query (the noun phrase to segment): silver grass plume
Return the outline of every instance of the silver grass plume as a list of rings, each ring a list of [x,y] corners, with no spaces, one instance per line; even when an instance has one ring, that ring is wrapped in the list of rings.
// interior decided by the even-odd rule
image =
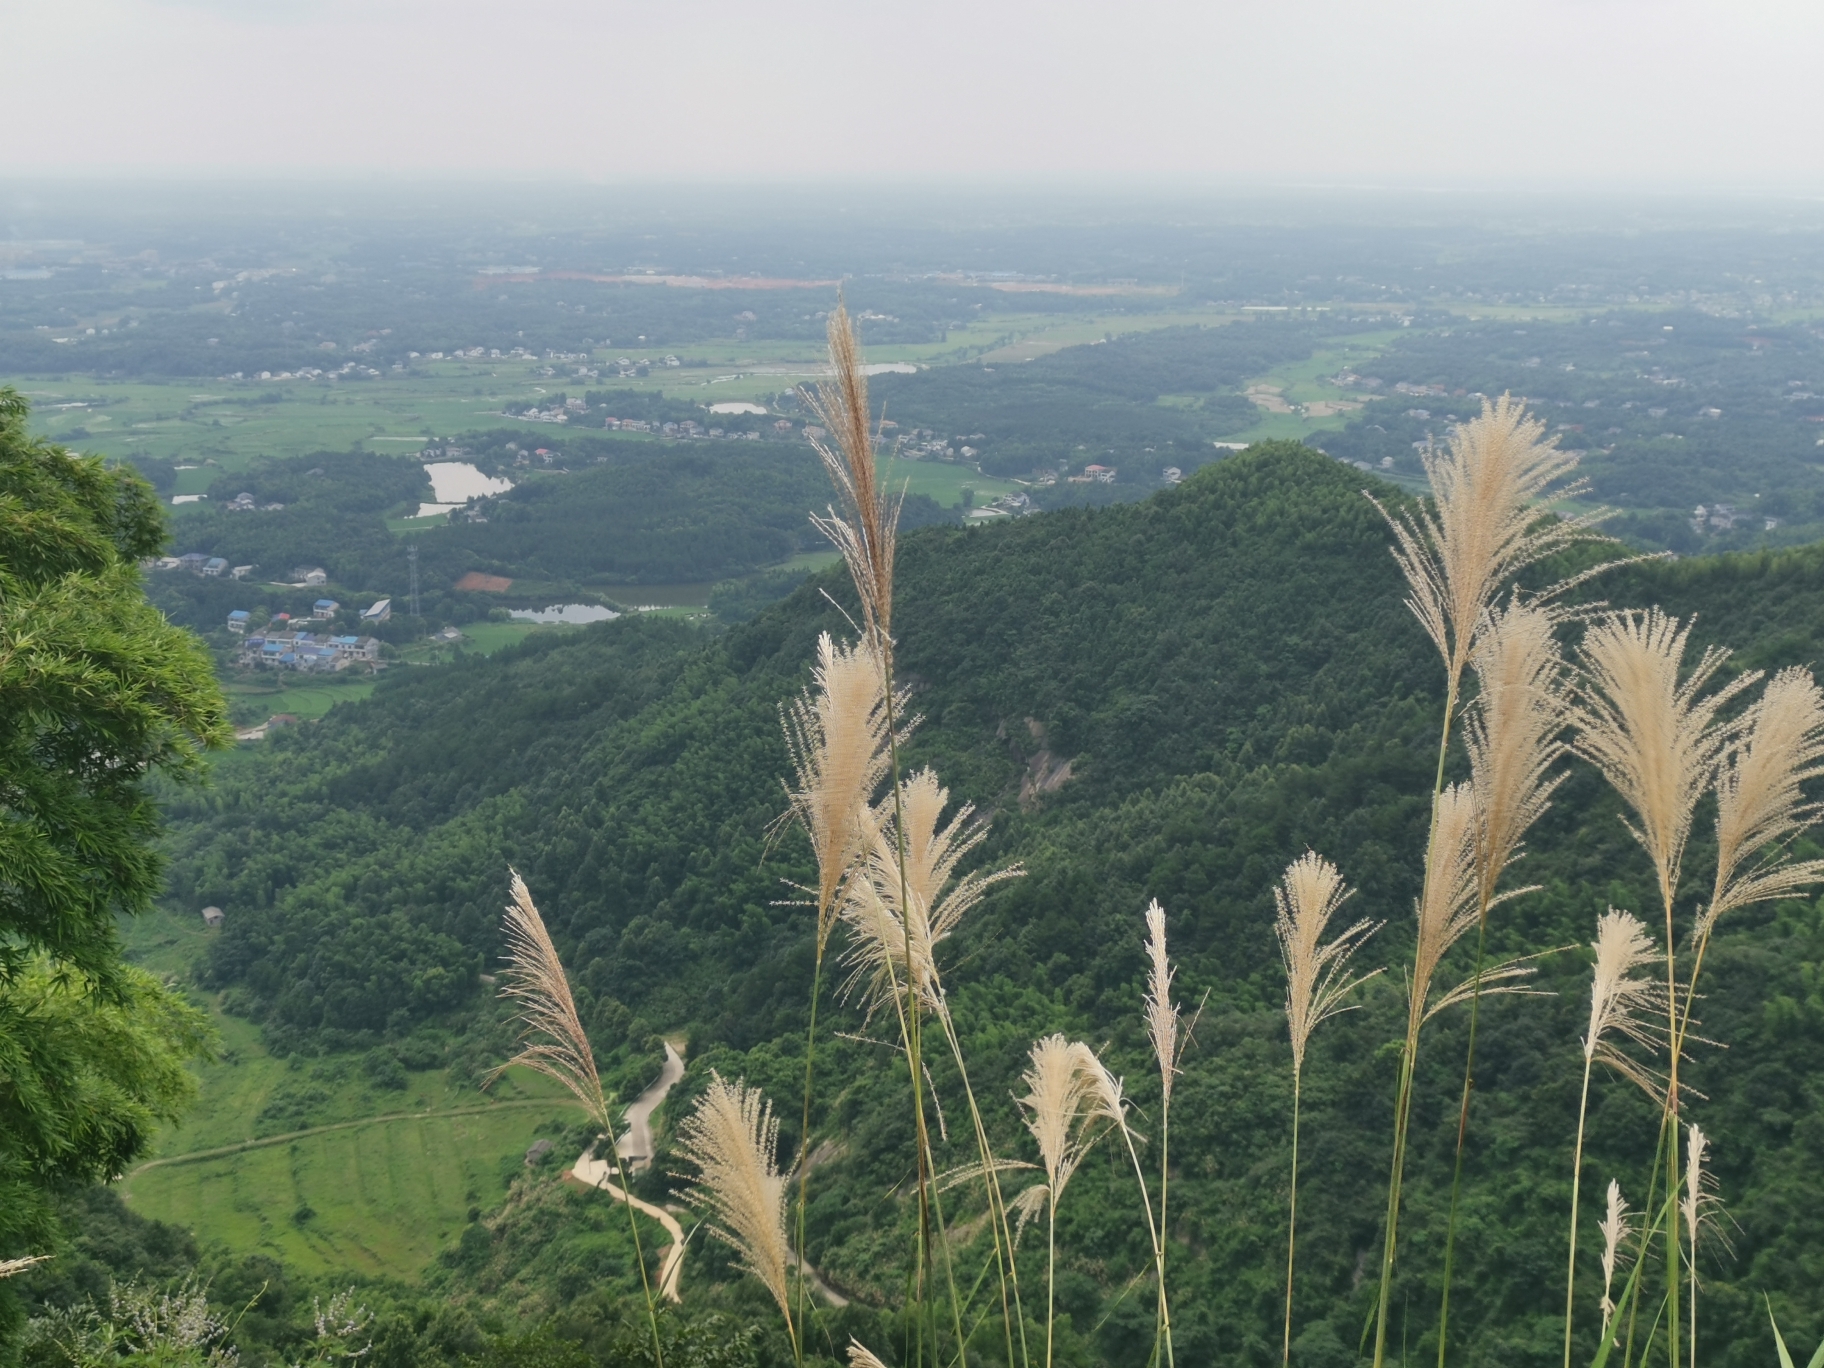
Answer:
[[[521,1047],[517,1054],[489,1074],[485,1087],[514,1065],[523,1065],[557,1081],[579,1100],[597,1127],[612,1136],[614,1129],[595,1063],[594,1053],[579,1017],[561,960],[524,882],[516,870],[511,870],[511,901],[504,913],[507,953],[500,996],[518,1003]]]
[[[1037,1144],[1051,1202],[1059,1201],[1073,1174],[1101,1134],[1090,1123],[1105,1111],[1105,1100],[1096,1096],[1093,1079],[1082,1067],[1087,1047],[1060,1034],[1052,1034],[1031,1045],[1029,1066],[1022,1076],[1029,1092],[1020,1101],[1026,1126]]]
[[[1628,1206],[1623,1198],[1618,1182],[1612,1179],[1608,1185],[1606,1214],[1598,1226],[1604,1238],[1604,1248],[1601,1262],[1604,1274],[1604,1289],[1600,1304],[1603,1333],[1607,1335],[1616,1307],[1612,1298],[1613,1282],[1618,1269],[1622,1246],[1635,1230]]]
[[[1289,865],[1274,891],[1276,907],[1275,929],[1287,977],[1286,1008],[1293,1060],[1294,1098],[1288,1220],[1288,1247],[1282,1363],[1289,1365],[1297,1226],[1298,1164],[1303,1065],[1311,1033],[1326,1019],[1348,1009],[1344,999],[1354,988],[1380,971],[1351,978],[1346,975],[1351,957],[1380,924],[1361,919],[1326,944],[1322,938],[1335,912],[1352,895],[1333,863],[1309,851]]]
[[[888,1368],[881,1359],[852,1337],[847,1352],[850,1368]]]
[[[1317,1025],[1350,1007],[1345,1000],[1355,988],[1381,971],[1348,978],[1349,959],[1381,924],[1360,919],[1326,944],[1322,939],[1334,914],[1353,893],[1331,862],[1310,851],[1289,865],[1273,891],[1276,904],[1275,929],[1287,978],[1286,1009],[1295,1076],[1301,1075],[1309,1040]]]
[[[1057,1206],[1069,1181],[1102,1132],[1094,1124],[1097,1119],[1109,1120],[1125,1129],[1125,1106],[1117,1082],[1111,1078],[1088,1046],[1055,1033],[1032,1044],[1029,1067],[1022,1076],[1029,1093],[1018,1101],[1025,1110],[1025,1123],[1036,1142],[1046,1176],[1045,1199],[1048,1221],[1046,1366],[1050,1368],[1053,1353],[1055,1317],[1055,1225]],[[1036,1201],[1023,1192],[1014,1205],[1025,1223],[1027,1203]]]
[[[778,1122],[762,1093],[739,1080],[731,1084],[712,1070],[710,1084],[680,1129],[677,1148],[698,1171],[691,1190],[696,1203],[712,1215],[711,1233],[735,1250],[741,1267],[759,1280],[778,1304],[795,1345],[797,1334],[790,1305],[789,1276],[792,1260],[786,1217],[788,1178],[776,1166]]]
[[[880,487],[875,458],[875,436],[860,341],[841,299],[826,326],[832,378],[798,393],[829,436],[811,440],[837,491],[841,507],[811,520],[840,551],[856,586],[868,630],[890,644],[896,531],[903,496],[889,497]]]
[[[781,713],[796,784],[788,787],[790,814],[805,831],[818,864],[819,880],[816,895],[819,957],[836,918],[839,894],[853,867],[868,851],[871,832],[867,809],[890,764],[884,665],[871,641],[845,647],[825,632],[820,636],[811,687]]]
[[[1465,734],[1480,823],[1476,855],[1479,904],[1484,910],[1493,904],[1499,879],[1518,854],[1526,832],[1549,807],[1551,796],[1566,775],[1553,767],[1568,751],[1562,738],[1570,716],[1569,684],[1555,635],[1556,615],[1544,608],[1515,598],[1504,607],[1486,612],[1470,657],[1479,687],[1475,707],[1466,715]]]
[[[893,796],[889,795],[869,813],[869,847],[864,876],[849,881],[841,913],[852,934],[845,961],[852,967],[848,991],[865,990],[870,1011],[889,1005],[907,984],[925,1011],[941,1011],[944,994],[935,956],[937,946],[947,939],[994,884],[1023,874],[1020,866],[957,876],[957,865],[987,837],[986,824],[973,821],[973,804],[963,804],[946,824],[942,819],[950,795],[929,767],[912,774],[900,786],[899,811],[903,816],[903,833],[896,833]],[[901,857],[903,851],[904,899],[902,907]]]
[[[1680,1198],[1679,1207],[1685,1227],[1689,1251],[1689,1366],[1697,1368],[1697,1304],[1700,1287],[1697,1271],[1697,1257],[1700,1235],[1712,1225],[1712,1212],[1718,1200],[1713,1193],[1714,1179],[1705,1168],[1709,1139],[1695,1123],[1688,1125],[1684,1195]]]
[[[508,950],[500,995],[519,1004],[520,1052],[485,1078],[484,1090],[512,1065],[523,1065],[560,1083],[575,1096],[608,1140],[617,1168],[621,1167],[618,1147],[614,1144],[615,1128],[595,1064],[593,1049],[579,1018],[563,966],[539,912],[518,872],[510,868],[512,902],[505,910],[504,926]],[[663,1355],[656,1314],[633,1205],[625,1203],[644,1293],[655,1363],[663,1368]],[[622,1192],[628,1191],[625,1171],[620,1174]]]
[[[1474,993],[1497,994],[1525,991],[1512,982],[1535,972],[1522,958],[1487,967],[1449,990],[1433,995],[1434,979],[1445,955],[1479,922],[1477,853],[1482,826],[1473,782],[1465,781],[1445,788],[1437,799],[1422,894],[1416,904],[1417,934],[1409,996],[1408,1048],[1415,1048],[1419,1026],[1450,1007],[1469,999]],[[1497,903],[1527,890],[1514,890],[1495,898]]]
[[[1664,1011],[1664,988],[1653,979],[1637,977],[1638,971],[1654,963],[1657,955],[1646,926],[1631,913],[1610,908],[1599,921],[1598,933],[1592,947],[1595,953],[1588,1024],[1582,1047],[1586,1066],[1600,1061],[1642,1088],[1655,1101],[1663,1100],[1663,1085],[1648,1069],[1618,1048],[1617,1035],[1651,1052],[1664,1044],[1663,1034],[1648,1015]]]
[[[1803,784],[1824,774],[1824,695],[1808,670],[1793,666],[1776,673],[1744,717],[1738,733],[1740,739],[1719,769],[1716,780],[1718,857],[1712,900],[1698,920],[1697,939],[1706,940],[1718,916],[1743,906],[1795,894],[1824,877],[1824,860],[1789,861],[1787,847],[1793,836],[1817,819],[1821,805],[1805,799]],[[1763,860],[1745,868],[1756,851],[1768,851]]]
[[[1542,516],[1535,502],[1548,493],[1563,500],[1586,492],[1582,481],[1551,488],[1573,471],[1578,459],[1544,438],[1544,423],[1526,416],[1523,404],[1505,395],[1493,402],[1484,399],[1481,415],[1455,428],[1443,452],[1422,455],[1434,500],[1394,515],[1382,510],[1396,536],[1394,554],[1411,588],[1407,603],[1442,655],[1453,700],[1483,616],[1510,580],[1524,569],[1578,541],[1591,539],[1601,511],[1566,519]]]
[[[1664,899],[1675,890],[1695,807],[1712,781],[1732,739],[1733,729],[1721,720],[1724,708],[1759,676],[1750,672],[1707,694],[1703,692],[1727,660],[1727,651],[1709,646],[1681,682],[1680,669],[1691,627],[1655,608],[1642,612],[1617,613],[1590,625],[1579,652],[1588,681],[1576,710],[1577,750],[1601,771],[1635,814],[1627,826],[1654,863]]]
[[[1144,914],[1147,930],[1146,951],[1149,963],[1148,984],[1143,1004],[1148,1032],[1160,1073],[1163,1101],[1169,1106],[1181,1051],[1180,1036],[1180,1012],[1171,995],[1175,971],[1168,958],[1165,911],[1155,898],[1149,904]]]
[[[1621,1049],[1618,1037],[1650,1051],[1661,1043],[1665,1035],[1647,1017],[1664,1009],[1665,991],[1654,979],[1637,977],[1637,971],[1655,962],[1657,956],[1646,926],[1630,913],[1610,908],[1599,920],[1596,936],[1588,1024],[1582,1047],[1584,1057],[1574,1153],[1563,1336],[1564,1363],[1568,1366],[1572,1352],[1581,1178],[1589,1094],[1594,1064],[1600,1061],[1641,1087],[1652,1100],[1663,1105],[1665,1091],[1651,1069]],[[1605,1254],[1605,1308],[1614,1255],[1612,1247]],[[1613,1218],[1619,1188],[1610,1182],[1610,1213]]]

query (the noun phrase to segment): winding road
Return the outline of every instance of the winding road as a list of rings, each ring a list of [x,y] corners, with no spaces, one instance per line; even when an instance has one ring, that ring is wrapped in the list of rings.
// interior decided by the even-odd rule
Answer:
[[[617,1144],[617,1152],[631,1173],[637,1174],[650,1166],[656,1149],[653,1139],[650,1121],[652,1114],[663,1101],[673,1086],[683,1078],[685,1070],[684,1060],[668,1040],[665,1044],[665,1059],[658,1078],[625,1109],[624,1116],[628,1129]]]
[[[671,1213],[626,1192],[610,1179],[615,1167],[608,1159],[591,1157],[592,1148],[584,1152],[563,1176],[565,1181],[600,1190],[660,1223],[672,1241],[661,1250],[660,1293],[669,1301],[681,1303],[679,1288],[686,1239],[680,1224]],[[628,1127],[616,1145],[616,1152],[626,1168],[635,1175],[651,1165],[656,1150],[650,1123],[652,1114],[685,1073],[684,1061],[672,1044],[666,1040],[664,1061],[658,1078],[631,1103],[623,1114]]]

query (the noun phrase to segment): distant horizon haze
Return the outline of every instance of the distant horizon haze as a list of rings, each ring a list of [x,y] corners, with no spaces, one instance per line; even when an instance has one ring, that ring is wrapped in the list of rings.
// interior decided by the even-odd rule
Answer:
[[[1223,5],[1149,0],[1118,7],[1067,0],[933,0],[912,10],[796,0],[762,8],[714,0],[655,6],[526,0],[510,9],[470,0],[16,0],[9,8],[9,79],[0,90],[0,117],[14,134],[0,153],[0,178],[273,179],[324,178],[786,186],[806,182],[1154,192],[1361,190],[1824,197],[1824,89],[1813,68],[1824,43],[1824,6],[1779,0],[1514,0],[1502,6],[1429,0],[1251,0]]]

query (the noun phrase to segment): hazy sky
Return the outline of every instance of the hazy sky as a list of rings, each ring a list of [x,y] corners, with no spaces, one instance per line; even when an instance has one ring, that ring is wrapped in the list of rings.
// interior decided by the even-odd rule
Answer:
[[[6,78],[0,82],[0,173],[390,173],[793,180],[834,176],[1033,177],[1127,176],[1195,181],[1561,185],[1824,192],[1824,4],[1816,0],[907,0],[213,0],[6,0]]]

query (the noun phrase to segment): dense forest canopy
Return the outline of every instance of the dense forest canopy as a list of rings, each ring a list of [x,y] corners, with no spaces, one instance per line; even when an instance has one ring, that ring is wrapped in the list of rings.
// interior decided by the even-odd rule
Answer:
[[[1386,921],[1373,958],[1396,965],[1406,952],[1439,706],[1437,677],[1358,473],[1296,444],[1264,444],[1140,504],[908,535],[901,552],[900,667],[924,720],[907,752],[994,819],[986,860],[1023,859],[1028,875],[995,893],[958,938],[950,981],[982,1098],[1013,1092],[1026,1041],[1053,1028],[1101,1041],[1146,1109],[1139,911],[1155,896],[1166,906],[1186,997],[1209,996],[1174,1112],[1180,1220],[1178,1345],[1189,1361],[1269,1362],[1276,1352],[1288,1088],[1270,886],[1285,862],[1310,845],[1334,859],[1359,891],[1356,914]],[[630,1050],[657,1030],[688,1034],[694,1090],[714,1067],[790,1097],[800,1070],[812,930],[781,880],[805,881],[808,857],[793,839],[769,843],[785,762],[777,706],[801,684],[818,631],[846,632],[847,585],[825,575],[745,626],[712,641],[661,623],[621,621],[440,672],[386,680],[371,699],[221,764],[214,794],[172,797],[175,904],[234,908],[206,972],[278,1050],[306,1055],[421,1039],[474,1050],[492,1018],[476,979],[494,957],[506,863],[519,868],[545,909],[589,1017]],[[1474,1363],[1557,1363],[1557,1288],[1586,960],[1577,953],[1605,905],[1646,909],[1652,875],[1596,776],[1577,767],[1530,842],[1526,878],[1541,885],[1490,924],[1495,953],[1545,953],[1535,996],[1486,1004],[1453,1315]],[[1824,957],[1824,909],[1792,900],[1743,915],[1715,948],[1702,1028],[1728,1050],[1700,1049],[1692,1066],[1734,1230],[1734,1254],[1706,1266],[1706,1358],[1731,1365],[1765,1359],[1764,1292],[1798,1340],[1824,1329],[1805,1267],[1818,1238],[1824,1011],[1813,980]],[[1377,980],[1356,1012],[1321,1037],[1307,1079],[1299,1363],[1350,1363],[1368,1310],[1394,1061],[1385,1048],[1403,1012],[1396,985]],[[873,1202],[899,1179],[906,1124],[874,1045],[852,1038],[832,1047],[828,1110],[812,1120],[846,1138],[812,1185],[808,1249],[820,1269],[865,1301],[892,1298],[904,1212]],[[1700,639],[1735,648],[1734,669],[1813,662],[1824,626],[1818,551],[1627,566],[1601,579],[1603,597],[1696,615]],[[1087,1358],[1139,1363],[1151,1314],[1121,1295],[1150,1257],[1111,1159],[1095,1158],[1060,1215],[1061,1301]],[[1464,1023],[1446,1017],[1420,1071],[1400,1292],[1419,1353],[1435,1302]],[[1630,1089],[1600,1087],[1587,1148],[1592,1172],[1644,1183],[1652,1114]],[[500,1226],[487,1278],[584,1258],[551,1211]],[[1022,1152],[1010,1105],[990,1117],[999,1145]],[[941,1162],[965,1162],[967,1143],[953,1133]],[[796,1113],[781,1118],[785,1153],[798,1142]],[[933,1061],[940,1100],[956,1080]]]

